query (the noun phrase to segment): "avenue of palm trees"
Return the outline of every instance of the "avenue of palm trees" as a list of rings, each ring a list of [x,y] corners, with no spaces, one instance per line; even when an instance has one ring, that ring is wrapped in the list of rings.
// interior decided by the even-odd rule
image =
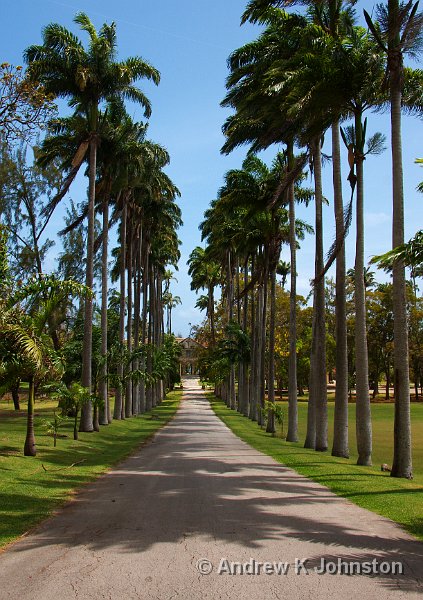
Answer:
[[[382,372],[395,387],[395,428],[392,476],[411,478],[410,367],[417,397],[422,386],[423,370],[416,278],[421,275],[421,231],[410,244],[404,244],[404,209],[401,143],[401,112],[422,116],[422,71],[405,66],[405,56],[417,56],[421,48],[423,19],[417,3],[389,0],[371,17],[366,13],[367,29],[357,26],[355,1],[323,0],[297,3],[286,0],[250,0],[240,20],[261,26],[257,39],[233,51],[228,60],[227,93],[221,104],[233,111],[223,126],[223,155],[245,146],[246,156],[239,168],[228,171],[200,226],[205,247],[193,248],[188,262],[193,291],[203,291],[196,305],[207,312],[201,334],[205,349],[200,359],[201,371],[228,405],[274,433],[278,417],[275,382],[281,388],[285,368],[289,405],[286,441],[298,442],[298,396],[308,389],[306,448],[328,451],[327,371],[336,373],[333,456],[348,457],[348,400],[354,387],[358,465],[372,464],[372,436],[369,381],[377,388]],[[41,44],[25,49],[25,80],[7,64],[0,66],[10,101],[0,113],[0,393],[10,392],[18,409],[20,382],[28,384],[28,426],[24,454],[35,456],[34,407],[36,392],[58,396],[63,413],[75,418],[75,436],[145,412],[159,404],[179,376],[178,345],[172,333],[172,310],[181,300],[171,292],[172,271],[180,260],[178,229],[182,223],[178,189],[165,171],[171,160],[166,148],[148,138],[148,122],[153,108],[142,90],[143,81],[159,85],[159,70],[136,55],[119,61],[116,24],[104,24],[98,31],[85,13],[76,14],[74,22],[76,33],[55,22],[44,27]],[[387,146],[392,150],[392,249],[378,260],[392,275],[392,288],[377,287],[372,297],[366,277],[364,228],[366,165]],[[87,194],[71,204],[60,235],[64,244],[57,272],[46,276],[43,262],[51,242],[40,243],[41,236],[58,206],[85,176]],[[297,251],[307,235],[315,235],[314,277],[310,287],[311,308],[297,293]],[[377,353],[372,335],[384,333],[380,320],[370,318],[369,297],[374,315],[392,301],[392,335]],[[371,130],[374,110],[391,112],[391,140]],[[334,203],[333,247],[323,248],[323,207]],[[347,271],[344,240],[355,217],[356,245],[354,269]],[[324,138],[331,140],[332,189],[323,189]],[[130,105],[143,109],[144,121],[136,122],[130,115]],[[306,206],[310,218],[301,221],[296,214],[299,202]],[[350,169],[346,186],[341,177],[341,156]],[[258,153],[273,148],[274,160],[266,164]],[[14,108],[13,84],[24,107],[22,113]],[[335,263],[336,278],[332,288],[326,272]],[[329,323],[328,297],[333,294],[334,320]],[[28,165],[28,144],[34,142],[34,164]],[[289,261],[281,261],[283,247],[289,248]],[[406,279],[406,267],[411,269],[411,284]],[[286,323],[277,322],[284,311]]]
[[[308,203],[315,240],[315,274],[310,291],[313,299],[308,385],[309,390],[306,447],[320,451],[328,450],[327,383],[328,370],[325,275],[330,266],[336,261],[335,306],[336,387],[332,455],[348,458],[348,421],[349,377],[354,376],[358,465],[371,465],[372,437],[369,384],[368,311],[366,304],[364,218],[366,161],[389,145],[392,150],[392,248],[404,245],[404,209],[401,143],[401,112],[405,110],[421,117],[422,72],[404,66],[405,55],[417,56],[421,49],[423,17],[415,3],[403,4],[393,0],[379,6],[372,19],[366,12],[367,30],[355,24],[355,2],[332,0],[298,3],[304,9],[295,13],[295,3],[282,0],[250,0],[241,19],[263,26],[257,39],[234,51],[228,60],[227,94],[221,104],[234,110],[222,128],[226,138],[222,151],[225,155],[244,144],[249,151],[241,169],[227,172],[216,200],[212,201],[200,227],[206,247],[194,249],[188,262],[194,290],[206,290],[207,296],[198,305],[207,309],[207,320],[201,332],[208,346],[200,360],[203,375],[215,383],[216,393],[232,408],[275,431],[275,313],[277,273],[290,274],[289,324],[286,356],[288,392],[288,441],[298,441],[297,393],[299,388],[298,357],[304,341],[299,334],[296,259],[298,243],[312,227],[295,219],[296,202]],[[410,407],[410,378],[408,332],[410,319],[405,264],[401,252],[385,260],[384,266],[392,272],[393,334],[393,381],[395,392],[395,413],[392,476],[412,478]],[[354,215],[356,222],[356,248],[353,274],[353,338],[347,335],[347,279],[344,241]],[[332,248],[323,249],[322,204],[333,197],[335,222]],[[333,190],[322,189],[322,147],[324,135],[332,139]],[[391,113],[391,140],[371,131],[371,110],[385,110]],[[256,153],[273,146],[276,156],[270,168],[258,158]],[[341,180],[341,154],[347,158],[350,170],[346,187]],[[280,260],[282,244],[289,245],[290,263],[288,270]],[[307,169],[313,175],[314,189],[303,187]],[[221,285],[221,299],[215,309],[214,292]]]
[[[126,101],[141,105],[146,119],[151,115],[151,103],[137,84],[145,79],[159,84],[160,74],[153,66],[136,56],[117,62],[117,36],[115,24],[104,24],[98,32],[86,14],[80,13],[73,20],[89,43],[83,43],[76,34],[55,22],[44,27],[42,44],[30,46],[25,52],[27,85],[42,90],[41,104],[49,106],[55,100],[64,100],[70,109],[65,116],[47,110],[47,134],[36,149],[36,164],[48,201],[41,206],[38,199],[26,204],[29,213],[48,220],[73,184],[79,170],[84,170],[88,180],[87,199],[72,207],[62,233],[65,249],[59,264],[59,275],[44,276],[40,249],[26,242],[27,262],[22,268],[24,281],[16,278],[16,264],[22,264],[22,254],[10,265],[14,244],[23,238],[18,235],[20,204],[2,202],[1,247],[1,386],[4,391],[19,389],[20,381],[29,381],[28,426],[25,455],[36,455],[33,421],[35,390],[54,390],[64,412],[80,418],[79,430],[89,432],[118,419],[140,414],[159,404],[172,384],[177,370],[177,346],[173,338],[165,333],[163,323],[165,304],[174,301],[163,294],[170,265],[176,266],[179,256],[177,230],[181,223],[181,212],[175,201],[180,192],[164,171],[170,159],[167,149],[147,138],[148,121],[135,122],[127,112]],[[5,172],[2,185],[6,186],[14,167],[14,140],[3,138],[2,154]],[[109,231],[115,225],[118,229],[118,247],[112,251],[114,265],[110,273]],[[59,172],[57,185],[49,187],[49,172]],[[119,292],[109,293],[109,279],[119,282]],[[115,389],[114,410],[109,401],[109,390]],[[27,113],[36,110],[33,100],[28,98]],[[15,407],[19,408],[19,398],[16,394]]]

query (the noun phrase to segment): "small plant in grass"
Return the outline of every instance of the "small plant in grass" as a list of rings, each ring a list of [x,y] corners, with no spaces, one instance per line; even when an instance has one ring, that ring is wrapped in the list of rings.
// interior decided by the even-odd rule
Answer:
[[[68,416],[72,416],[74,420],[74,440],[78,440],[78,418],[83,405],[93,399],[93,397],[90,393],[89,389],[84,387],[75,381],[68,387],[63,383],[54,384],[49,388],[54,390],[50,397],[58,400],[58,404],[62,411],[62,415]]]
[[[284,440],[285,436],[284,433],[285,413],[284,408],[280,405],[276,403],[265,400],[263,406],[259,408],[262,415],[263,426],[266,427],[268,418],[269,411],[273,413],[275,419],[278,424],[281,425],[281,436]]]
[[[52,420],[44,419],[42,423],[46,429],[48,434],[53,434],[54,446],[55,448],[57,444],[57,439],[60,427],[68,421],[68,418],[65,416],[57,415],[54,410]]]

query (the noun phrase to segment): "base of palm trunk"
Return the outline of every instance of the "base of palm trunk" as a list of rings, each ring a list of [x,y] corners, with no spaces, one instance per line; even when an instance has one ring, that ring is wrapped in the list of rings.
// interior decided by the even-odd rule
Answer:
[[[408,470],[409,469],[404,470],[396,469],[393,467],[390,474],[391,477],[402,478],[409,479],[409,480],[413,479],[413,476],[412,471]]]
[[[350,456],[349,452],[348,450],[344,451],[340,450],[332,450],[332,451],[331,455],[335,457],[346,458],[347,460]]]
[[[25,442],[24,449],[24,456],[36,456],[36,448],[35,439],[33,438],[27,438]]]
[[[372,461],[371,456],[366,456],[362,457],[358,457],[357,461],[357,465],[362,466],[372,466]]]

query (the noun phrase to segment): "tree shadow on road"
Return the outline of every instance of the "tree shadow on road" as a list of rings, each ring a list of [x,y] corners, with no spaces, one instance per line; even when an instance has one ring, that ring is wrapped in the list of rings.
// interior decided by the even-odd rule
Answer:
[[[254,450],[230,434],[208,409],[207,401],[196,400],[197,412],[187,414],[179,413],[171,424],[157,435],[151,443],[128,459],[110,473],[84,489],[53,519],[46,522],[25,540],[10,549],[15,553],[52,545],[70,547],[84,546],[95,552],[112,549],[116,552],[142,553],[158,544],[179,544],[188,537],[197,536],[222,544],[236,544],[249,551],[275,550],[275,561],[286,554],[294,541],[305,542],[310,566],[318,566],[322,557],[332,560],[379,561],[403,561],[404,575],[376,575],[378,583],[388,588],[400,587],[404,591],[422,591],[423,544],[409,537],[390,521],[366,511],[332,494],[328,489],[297,474]],[[227,434],[222,437],[222,427]]]

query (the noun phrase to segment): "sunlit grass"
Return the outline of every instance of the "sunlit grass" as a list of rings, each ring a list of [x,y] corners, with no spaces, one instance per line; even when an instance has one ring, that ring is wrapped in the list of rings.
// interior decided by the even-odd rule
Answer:
[[[145,415],[114,422],[110,425],[101,428],[100,433],[80,433],[80,440],[74,442],[71,419],[59,432],[67,437],[57,439],[57,447],[53,448],[53,438],[47,434],[42,422],[46,417],[50,419],[58,404],[48,400],[37,400],[35,410],[35,430],[37,450],[37,457],[24,457],[23,452],[26,424],[25,412],[15,413],[12,405],[1,400],[0,407],[0,547],[15,539],[48,515],[71,495],[73,491],[88,481],[92,480],[129,454],[171,419],[177,410],[182,392],[178,390],[169,394],[162,404]],[[21,408],[26,409],[26,403],[21,401]]]
[[[411,404],[413,444],[414,479],[410,481],[391,477],[389,473],[381,472],[381,463],[391,464],[392,458],[394,404],[372,404],[373,437],[373,467],[360,467],[356,465],[355,435],[354,426],[355,404],[350,404],[350,459],[332,457],[330,451],[322,453],[302,448],[305,440],[307,403],[299,403],[299,431],[301,443],[289,443],[279,437],[273,437],[247,418],[227,408],[223,402],[216,400],[212,394],[208,394],[213,410],[234,433],[255,448],[304,475],[326,486],[336,493],[363,507],[396,521],[417,537],[423,540],[423,404]],[[329,424],[333,422],[333,402],[328,403]],[[329,448],[331,447],[333,430],[329,427]],[[287,417],[287,402],[283,403]],[[278,425],[278,436],[282,428]]]

